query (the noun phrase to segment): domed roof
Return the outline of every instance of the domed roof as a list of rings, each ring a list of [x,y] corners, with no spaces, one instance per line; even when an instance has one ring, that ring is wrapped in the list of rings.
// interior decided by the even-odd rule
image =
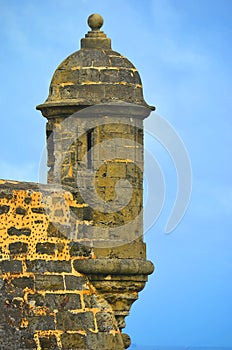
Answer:
[[[110,102],[114,102],[121,101],[149,107],[143,97],[142,83],[138,72],[134,65],[125,57],[111,49],[111,41],[100,29],[103,23],[102,16],[94,14],[88,18],[88,23],[91,29],[81,41],[81,49],[68,56],[57,68],[52,78],[49,91],[49,95],[44,104],[37,106],[37,109],[42,110],[46,108],[58,106],[87,106]]]

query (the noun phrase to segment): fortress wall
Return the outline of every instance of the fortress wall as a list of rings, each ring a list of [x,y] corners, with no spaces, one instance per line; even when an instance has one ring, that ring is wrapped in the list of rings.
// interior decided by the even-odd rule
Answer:
[[[96,349],[124,349],[121,336],[111,307],[84,275],[76,271],[73,264],[77,259],[94,259],[94,253],[90,247],[71,240],[70,237],[75,234],[76,223],[70,215],[70,207],[76,208],[77,211],[86,208],[86,204],[78,204],[70,192],[60,190],[51,185],[46,185],[0,180],[0,311],[1,315],[0,324],[0,349],[6,350],[23,349]]]

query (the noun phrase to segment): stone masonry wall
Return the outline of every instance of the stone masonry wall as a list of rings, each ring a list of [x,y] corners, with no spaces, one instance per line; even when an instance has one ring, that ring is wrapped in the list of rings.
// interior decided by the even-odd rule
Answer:
[[[78,202],[73,194],[68,191],[62,191],[52,186],[0,180],[0,311],[1,315],[0,326],[0,350],[53,349],[97,349],[106,350],[113,349],[117,350],[124,349],[121,335],[111,307],[96,290],[86,277],[74,268],[75,260],[94,259],[95,254],[92,248],[70,239],[74,233],[77,224],[88,224],[88,219],[84,214],[87,206]],[[84,216],[74,222],[70,213],[70,207]]]
[[[90,226],[79,226],[79,234],[84,230],[86,237],[90,236],[96,247],[98,239],[108,240],[112,245],[112,234],[120,241],[131,242],[142,237],[143,233],[142,217],[143,195],[143,121],[137,118],[119,117],[107,117],[101,118],[94,115],[94,118],[83,116],[81,111],[68,118],[55,117],[49,118],[47,125],[47,132],[48,138],[47,143],[49,172],[48,177],[48,182],[72,186],[79,189],[85,197],[84,201],[90,205],[89,209],[86,209],[86,213],[93,223],[94,229]],[[88,151],[88,139],[91,132],[91,149]],[[99,209],[94,205],[101,202],[105,204]],[[87,108],[87,114],[95,111]]]

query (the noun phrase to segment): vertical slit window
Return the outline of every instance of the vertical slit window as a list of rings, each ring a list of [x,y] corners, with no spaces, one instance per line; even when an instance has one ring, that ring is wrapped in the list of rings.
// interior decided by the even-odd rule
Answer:
[[[53,132],[54,131],[46,129],[47,143],[47,150],[48,154],[47,165],[49,167],[54,165],[55,158],[54,157],[54,145],[53,136]]]
[[[93,162],[92,155],[93,138],[93,129],[91,129],[87,131],[87,168],[90,169],[92,168],[92,160]]]

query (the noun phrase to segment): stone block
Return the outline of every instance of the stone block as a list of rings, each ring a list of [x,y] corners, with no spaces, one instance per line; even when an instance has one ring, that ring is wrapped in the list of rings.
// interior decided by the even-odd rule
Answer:
[[[97,313],[96,314],[96,318],[98,330],[100,332],[108,332],[112,330],[116,330],[115,321],[110,313],[103,312],[99,312]]]
[[[21,343],[19,348],[16,349],[25,350],[33,350],[37,348],[37,347],[36,343],[34,339],[34,335],[27,331],[21,331],[21,339],[20,343]]]
[[[44,214],[48,213],[48,210],[50,209],[45,210],[45,208],[41,207],[33,207],[35,208],[31,208],[31,211],[36,214]]]
[[[93,210],[92,208],[88,206],[89,207],[84,207],[83,210],[83,220],[90,221],[92,220],[93,216]]]
[[[61,260],[59,261],[48,261],[47,264],[47,271],[50,272],[60,272],[58,273],[65,272],[72,272],[71,261],[67,261]]]
[[[28,327],[29,331],[33,332],[41,330],[53,330],[55,329],[55,325],[54,318],[55,317],[47,315],[45,316],[29,316],[28,319]]]
[[[91,258],[91,253],[92,249],[90,247],[90,242],[94,239],[96,239],[99,235],[99,231],[96,227],[95,225],[91,225],[79,224],[77,228],[77,236],[81,243],[78,242],[74,243],[74,246],[80,244],[86,252],[87,254],[82,256],[86,256]],[[105,237],[105,232],[101,231],[100,232],[101,238]],[[83,241],[80,240],[84,239],[83,240]],[[85,240],[88,239],[87,241]]]
[[[36,275],[35,278],[35,286],[37,290],[49,290],[47,291],[56,290],[63,290],[64,288],[63,277],[60,275]]]
[[[121,243],[119,246],[119,242],[115,247],[108,247],[110,248],[104,247],[105,248],[94,247],[93,251],[95,255],[99,258],[141,258],[145,259],[146,253],[146,248],[145,243],[144,243],[140,240],[135,240],[131,242],[126,244]],[[142,237],[142,232],[141,235]]]
[[[95,329],[94,320],[94,316],[92,312],[84,312],[72,313],[68,311],[66,312],[61,311],[63,312],[58,312],[56,317],[57,321],[57,328],[58,330],[75,331],[83,331],[92,329],[93,330]]]
[[[40,259],[36,259],[38,260],[28,260],[26,261],[27,271],[30,272],[38,273],[51,272],[71,272],[72,268],[71,267],[71,261],[62,260],[58,261],[54,261],[52,260],[48,261]]]
[[[35,294],[28,294],[28,300],[29,304],[30,304],[37,307],[44,306],[45,304],[45,299],[44,295],[37,293],[33,293]]]
[[[78,242],[72,242],[69,244],[70,250],[70,256],[76,256],[82,257],[80,256],[87,257],[91,257],[91,248],[89,246],[82,244],[81,244]],[[80,226],[79,224],[78,228]]]
[[[102,83],[106,83],[110,80],[112,83],[115,82],[119,82],[120,80],[119,74],[119,70],[116,68],[113,68],[109,69],[102,69],[100,72],[100,76],[98,81],[101,81]]]
[[[27,214],[27,210],[26,209],[21,207],[17,207],[15,212],[17,213],[15,214],[22,215],[23,215],[23,216]]]
[[[10,273],[14,274],[18,273],[22,273],[22,261],[12,260],[5,260],[0,262],[0,273]]]
[[[10,254],[26,254],[28,250],[28,245],[27,243],[19,242],[9,243],[9,248]]]
[[[16,287],[18,288],[25,289],[25,288],[34,289],[34,279],[31,277],[26,277],[22,276],[24,277],[20,277],[12,279],[11,283]]]
[[[1,205],[3,206],[0,206],[0,215],[8,213],[9,209],[10,211],[10,206],[5,205]]]
[[[17,235],[15,236],[27,235],[25,236],[30,236],[31,234],[31,229],[27,228],[24,228],[18,229],[14,227],[12,227],[7,230],[7,231],[10,236]]]
[[[57,345],[57,340],[55,336],[56,335],[50,335],[46,337],[40,337],[39,339],[41,350],[57,350],[59,349]]]
[[[122,338],[120,334],[115,334],[115,335],[104,332],[92,333],[94,332],[88,332],[87,337],[86,337],[88,349],[92,349],[111,350],[123,350],[125,349],[124,344]]]
[[[85,277],[72,275],[66,275],[65,278],[66,289],[69,290],[83,290],[87,289],[86,284],[85,286],[86,282],[87,282]]]
[[[31,197],[25,197],[24,202],[26,203],[24,204],[28,204],[27,205],[31,203],[32,199]]]
[[[61,341],[63,349],[68,350],[77,349],[86,350],[91,349],[86,345],[85,341],[85,337],[86,338],[84,335],[76,333],[68,333],[64,332],[61,336]]]
[[[44,254],[53,255],[55,254],[55,250],[56,246],[54,243],[46,242],[44,243],[37,243],[36,248],[36,252],[40,254]]]
[[[38,273],[43,273],[47,271],[47,261],[39,259],[35,260],[26,260],[27,271],[29,272]]]
[[[85,307],[88,308],[100,308],[102,305],[101,306],[96,295],[92,294],[91,295],[87,294],[84,294],[84,299]]]
[[[49,307],[52,310],[56,309],[59,310],[74,310],[79,309],[81,308],[81,304],[80,295],[78,294],[73,293],[59,294],[51,294],[47,293],[45,297],[45,306]]]

